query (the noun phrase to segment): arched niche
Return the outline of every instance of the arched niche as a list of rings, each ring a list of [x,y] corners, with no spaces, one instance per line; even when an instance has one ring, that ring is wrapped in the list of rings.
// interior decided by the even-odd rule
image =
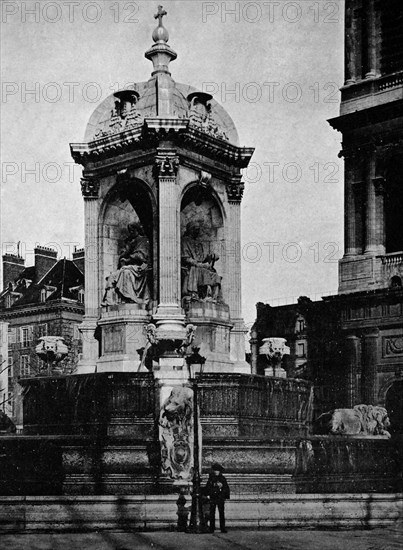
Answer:
[[[100,218],[102,246],[101,271],[103,276],[102,283],[102,290],[105,286],[106,280],[109,275],[118,269],[118,262],[120,253],[124,247],[128,232],[128,225],[135,222],[140,223],[150,243],[150,253],[151,259],[150,264],[151,270],[149,274],[149,286],[152,296],[156,297],[156,290],[153,275],[156,271],[156,230],[154,222],[155,214],[155,204],[150,191],[142,181],[137,179],[131,179],[116,184],[107,195],[104,202]]]
[[[198,237],[204,255],[213,254],[219,257],[214,267],[218,274],[222,277],[226,277],[225,223],[224,212],[221,204],[218,198],[210,187],[201,187],[199,184],[195,183],[189,185],[183,194],[181,202],[180,227],[181,243],[185,235],[187,228],[190,222],[196,224],[200,229],[200,233]]]

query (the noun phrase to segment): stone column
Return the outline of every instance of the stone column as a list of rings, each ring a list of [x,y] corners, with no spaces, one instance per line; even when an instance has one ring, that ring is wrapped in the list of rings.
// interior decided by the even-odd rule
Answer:
[[[179,233],[180,221],[180,211],[176,177],[178,161],[174,150],[160,148],[157,152],[157,164],[159,196],[159,297],[157,311],[154,318],[159,328],[170,331],[184,331],[184,317],[181,307],[180,280],[180,237]]]
[[[230,358],[237,364],[235,368],[237,372],[241,372],[250,373],[250,366],[245,359],[245,336],[246,332],[245,325],[242,315],[241,271],[241,229],[240,208],[244,187],[240,176],[232,179],[228,182],[226,187],[229,206],[228,207],[228,229],[226,233],[226,251],[228,270],[227,298],[230,309],[230,315],[233,326],[231,331]]]
[[[95,365],[98,358],[99,344],[94,335],[99,315],[99,296],[98,261],[99,257],[98,250],[98,222],[99,208],[98,201],[99,185],[99,180],[91,177],[84,177],[81,181],[81,187],[84,200],[85,234],[85,313],[83,322],[80,326],[80,330],[83,340],[83,349],[82,358],[79,362],[77,370],[78,374],[92,373],[95,372]]]
[[[345,85],[355,84],[356,80],[356,34],[355,30],[356,24],[352,3],[347,1],[345,7]]]
[[[361,378],[362,392],[362,400],[364,404],[368,404],[375,405],[377,402],[377,372],[378,356],[379,334],[379,330],[375,327],[364,333],[362,347],[362,374]]]
[[[344,353],[345,361],[345,405],[347,408],[351,408],[356,404],[356,376],[358,368],[359,338],[355,335],[348,335],[345,340],[345,355]]]
[[[365,243],[364,254],[370,255],[374,255],[378,253],[377,240],[377,216],[376,199],[374,182],[375,174],[375,163],[374,154],[370,153],[367,158],[366,163],[366,175],[365,179],[366,189],[365,229]]]
[[[345,158],[345,224],[344,222],[345,230],[345,256],[353,256],[359,253],[356,247],[356,201],[353,179],[354,175],[353,164],[353,159],[349,156]]]
[[[366,61],[367,65],[367,71],[364,78],[372,78],[376,77],[377,70],[376,69],[376,28],[375,5],[375,0],[366,0],[367,5],[366,6],[366,26],[367,40],[366,49],[367,57]]]
[[[382,255],[385,254],[386,249],[385,234],[385,214],[384,210],[385,182],[384,178],[382,176],[378,176],[373,179],[373,183],[375,191],[376,213],[376,238],[377,252]]]

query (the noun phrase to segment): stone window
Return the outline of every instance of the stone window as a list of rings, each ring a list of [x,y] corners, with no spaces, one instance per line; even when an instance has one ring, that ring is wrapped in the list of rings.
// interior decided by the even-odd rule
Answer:
[[[21,355],[20,358],[20,376],[23,377],[29,376],[30,372],[30,367],[29,356],[27,355]]]
[[[11,379],[13,378],[13,367],[14,363],[13,358],[14,357],[10,356],[8,358],[8,378]]]
[[[16,343],[16,328],[10,327],[8,329],[8,344],[9,346]]]
[[[305,343],[301,342],[299,343],[297,343],[297,347],[296,354],[298,357],[305,357],[306,352],[305,347]]]
[[[20,343],[21,341],[23,347],[27,347],[32,340],[32,326],[25,326],[20,328]]]
[[[304,332],[306,327],[305,324],[305,320],[303,318],[299,318],[297,321],[297,328],[296,326],[297,332]]]
[[[40,338],[46,336],[47,336],[47,330],[48,328],[46,323],[42,324],[39,324],[37,327],[37,337]]]

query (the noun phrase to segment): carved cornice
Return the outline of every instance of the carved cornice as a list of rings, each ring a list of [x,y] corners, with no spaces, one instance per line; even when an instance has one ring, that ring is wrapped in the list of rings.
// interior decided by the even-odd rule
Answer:
[[[130,129],[126,131],[101,138],[88,143],[78,143],[70,144],[71,153],[73,158],[76,162],[85,166],[89,162],[97,162],[126,153],[133,150],[143,150],[158,147],[159,140],[170,138],[174,143],[187,148],[214,160],[240,168],[246,168],[255,149],[253,148],[239,147],[221,139],[208,135],[189,125],[189,119],[146,119],[143,126]]]
[[[240,203],[242,199],[244,190],[244,184],[243,182],[235,181],[231,181],[226,184],[226,189],[227,193],[228,201],[234,203]]]
[[[98,179],[91,177],[83,177],[80,182],[81,184],[81,188],[82,194],[85,199],[98,198],[100,183]]]

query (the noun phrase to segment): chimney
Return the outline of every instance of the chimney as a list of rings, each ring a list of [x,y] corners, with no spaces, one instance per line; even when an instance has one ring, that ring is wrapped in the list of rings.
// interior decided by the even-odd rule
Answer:
[[[35,282],[39,282],[43,277],[57,262],[57,251],[53,249],[45,247],[39,246],[34,249],[35,261]]]
[[[75,249],[72,256],[73,260],[73,262],[84,275],[85,273],[85,249],[83,248],[79,249],[75,248]]]
[[[25,260],[21,257],[17,255],[9,254],[5,254],[3,257],[3,289],[6,289],[9,283],[14,281],[25,268]]]

